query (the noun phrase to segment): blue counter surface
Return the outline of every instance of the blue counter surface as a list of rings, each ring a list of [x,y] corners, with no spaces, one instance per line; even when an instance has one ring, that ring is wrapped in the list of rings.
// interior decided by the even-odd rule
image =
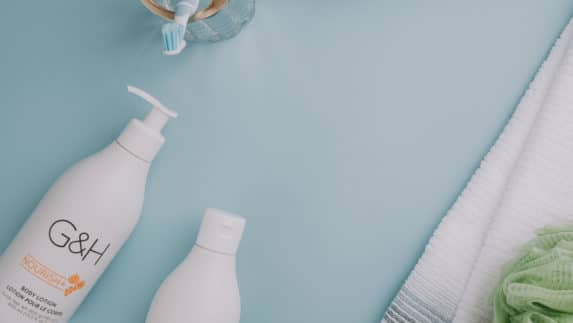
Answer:
[[[110,143],[132,117],[142,118],[149,107],[142,101],[127,94],[125,86],[131,83],[152,93],[182,116],[165,129],[167,142],[151,171],[143,217],[131,238],[70,323],[142,323],[154,293],[167,274],[182,260],[193,245],[204,208],[216,207],[243,214],[249,221],[238,259],[244,323],[375,323],[420,255],[430,235],[501,130],[546,54],[573,12],[573,2],[566,0],[426,1],[418,0],[308,1],[260,0],[254,21],[237,37],[224,43],[192,45],[180,56],[171,58],[161,55],[160,21],[135,0],[11,2],[0,13],[0,97],[3,105],[0,121],[0,252],[6,248],[48,187],[68,166]]]

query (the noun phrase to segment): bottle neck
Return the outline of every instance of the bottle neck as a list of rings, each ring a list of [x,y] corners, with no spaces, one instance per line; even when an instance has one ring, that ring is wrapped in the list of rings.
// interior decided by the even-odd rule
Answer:
[[[117,139],[116,142],[124,149],[136,157],[148,163],[152,162],[155,157],[161,148],[165,140],[159,132],[155,131],[139,120],[133,118]]]
[[[225,254],[214,251],[195,244],[186,259],[186,260],[199,261],[214,265],[214,266],[223,265],[228,266],[230,265],[234,267],[236,260],[236,255],[231,255]]]
[[[141,169],[149,169],[150,163],[144,161],[139,158],[123,147],[115,140],[114,140],[100,151],[87,158],[101,159],[106,158],[109,160],[120,169],[123,167],[129,167]]]
[[[237,256],[234,254],[230,254],[214,250],[196,243],[193,248],[195,249],[196,248],[203,251],[227,257],[231,257],[234,258]]]

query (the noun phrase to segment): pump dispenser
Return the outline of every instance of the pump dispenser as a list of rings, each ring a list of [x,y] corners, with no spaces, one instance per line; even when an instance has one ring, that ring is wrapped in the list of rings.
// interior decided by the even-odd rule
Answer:
[[[14,240],[0,258],[0,323],[35,323],[39,322],[64,323],[68,321],[130,235],[141,214],[148,171],[151,163],[165,141],[161,132],[170,118],[176,118],[177,114],[166,108],[157,100],[140,89],[128,86],[128,91],[148,101],[153,107],[144,120],[132,119],[119,137],[101,151],[79,162],[63,174],[47,192]]]
[[[149,112],[144,120],[132,119],[128,125],[117,140],[118,144],[131,153],[144,161],[151,162],[159,151],[165,140],[161,133],[170,118],[177,118],[178,114],[165,107],[161,102],[142,90],[128,85],[128,91],[133,94],[138,96],[150,103],[153,107]]]

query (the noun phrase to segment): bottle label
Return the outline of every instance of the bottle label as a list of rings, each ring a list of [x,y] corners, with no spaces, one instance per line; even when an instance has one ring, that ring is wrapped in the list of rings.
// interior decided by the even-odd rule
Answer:
[[[80,290],[86,286],[86,282],[82,280],[80,275],[76,273],[67,276],[51,269],[43,264],[37,259],[30,255],[25,255],[20,264],[21,268],[30,275],[26,280],[36,280],[47,285],[53,289],[53,293],[42,293],[39,289],[35,289],[36,284],[32,282],[19,284],[6,284],[2,293],[4,300],[9,307],[32,322],[57,322],[65,315],[58,305],[58,301],[49,295],[59,294],[68,297],[73,293]]]
[[[92,233],[84,231],[72,221],[67,219],[57,219],[40,225],[44,228],[40,234],[35,229],[39,223],[28,223],[0,259],[0,323],[19,323],[24,322],[57,323],[66,322],[74,312],[109,262],[107,257],[112,257],[111,245]],[[28,243],[30,236],[40,238]]]
[[[78,255],[82,261],[93,261],[94,266],[98,264],[108,251],[110,244],[105,245],[102,247],[99,238],[93,239],[88,232],[79,232],[77,226],[69,220],[63,219],[59,219],[52,223],[49,229],[49,240],[55,247],[67,249],[72,254]]]

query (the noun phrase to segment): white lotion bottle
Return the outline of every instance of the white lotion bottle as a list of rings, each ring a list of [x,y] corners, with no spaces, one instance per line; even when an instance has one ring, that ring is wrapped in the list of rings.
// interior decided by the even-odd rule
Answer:
[[[81,161],[64,173],[50,188],[18,234],[0,258],[0,323],[62,323],[68,321],[128,238],[139,219],[144,197],[147,176],[150,164],[165,141],[160,132],[170,118],[176,117],[175,113],[163,107],[161,103],[137,88],[128,87],[129,92],[142,97],[154,106],[143,122],[134,118],[115,141],[101,151]]]
[[[156,294],[149,311],[146,323],[239,323],[241,312],[240,296],[236,273],[236,254],[244,229],[246,221],[243,217],[215,209],[207,209],[200,230],[196,243],[187,257],[165,281]]]

